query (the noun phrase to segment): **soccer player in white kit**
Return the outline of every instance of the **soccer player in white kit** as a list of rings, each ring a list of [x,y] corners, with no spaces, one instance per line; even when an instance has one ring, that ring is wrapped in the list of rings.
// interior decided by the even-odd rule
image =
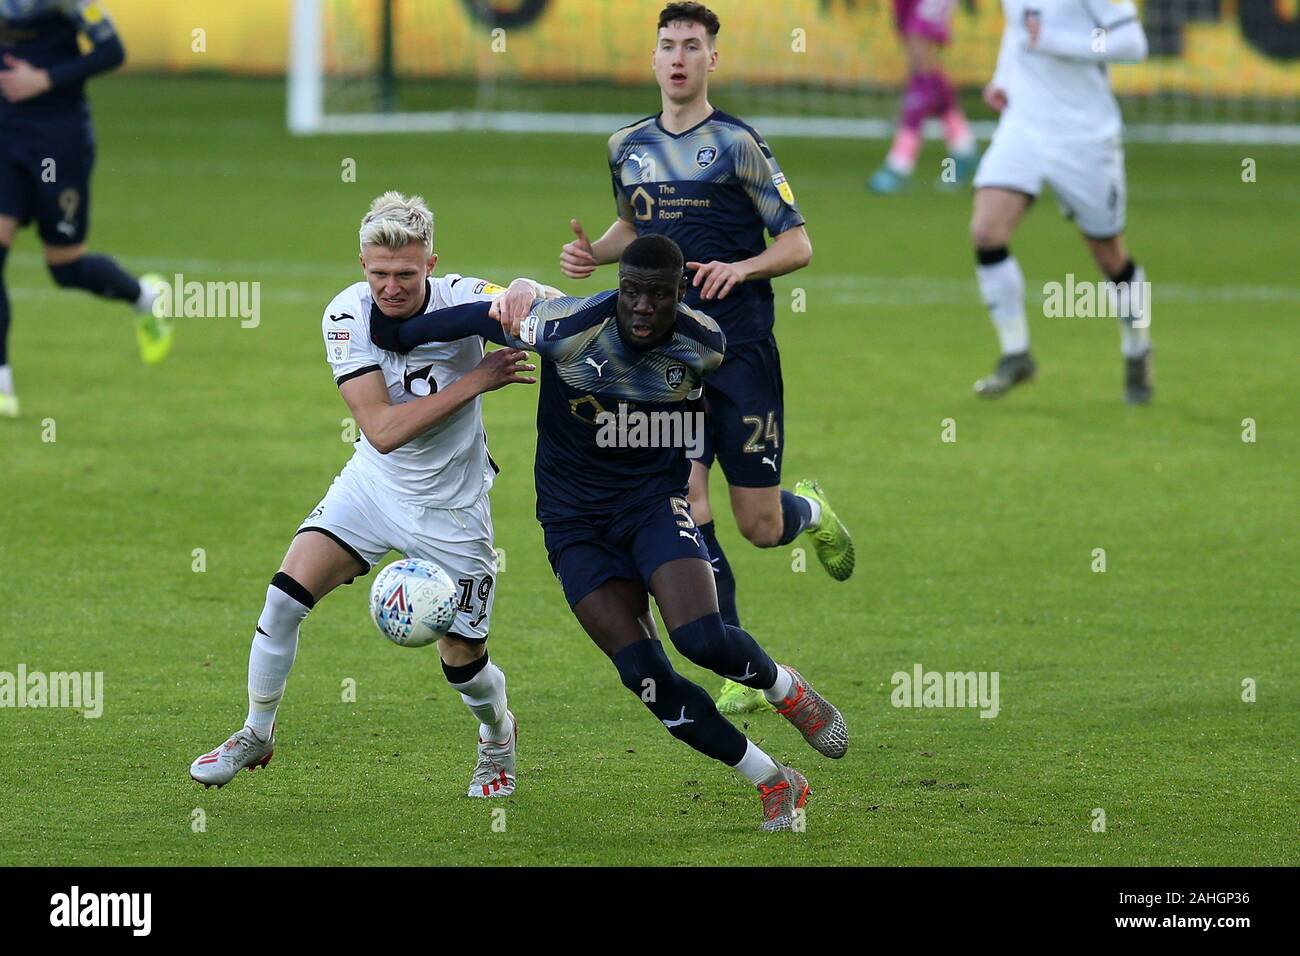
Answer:
[[[379,349],[372,341],[372,327],[460,304],[495,298],[493,311],[520,298],[526,309],[536,296],[560,293],[522,278],[506,289],[455,273],[433,278],[433,216],[422,199],[389,192],[375,200],[360,226],[360,258],[365,280],[347,287],[329,303],[322,320],[325,353],[340,391],[361,431],[355,452],[317,507],[303,521],[268,591],[252,642],[248,680],[249,712],[244,726],[216,749],[197,758],[190,767],[191,777],[206,786],[227,784],[241,769],[265,766],[273,754],[276,714],[297,649],[300,624],[316,604],[333,589],[369,572],[390,549],[439,564],[461,588],[455,623],[438,644],[444,675],[478,721],[478,760],[468,792],[473,797],[507,797],[515,788],[516,723],[507,705],[505,676],[485,653],[497,571],[488,494],[495,472],[483,427],[480,395],[514,382],[533,383],[523,350],[501,349],[485,356],[482,338],[426,345],[404,355]]]
[[[1139,62],[1147,56],[1147,41],[1132,0],[1002,0],[1006,23],[994,77],[983,92],[986,103],[1002,113],[995,134],[977,169],[971,235],[976,250],[978,283],[1000,340],[1002,355],[993,373],[974,384],[977,395],[994,398],[1035,376],[1024,303],[1024,276],[1008,247],[1012,232],[1046,181],[1067,217],[1074,221],[1099,267],[1109,281],[1108,298],[1120,322],[1122,352],[1125,359],[1125,398],[1131,403],[1144,404],[1152,398],[1149,304],[1144,270],[1131,259],[1124,242],[1126,193],[1120,110],[1109,85],[1108,62]]]

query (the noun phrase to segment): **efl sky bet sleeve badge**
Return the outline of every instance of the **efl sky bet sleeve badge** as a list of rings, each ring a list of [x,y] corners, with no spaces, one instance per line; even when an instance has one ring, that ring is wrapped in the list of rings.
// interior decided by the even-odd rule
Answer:
[[[537,314],[533,313],[525,317],[521,323],[519,333],[519,339],[529,345],[535,345],[537,338],[537,331],[540,324],[540,320]]]
[[[335,362],[340,362],[348,359],[350,352],[350,332],[346,330],[327,330],[327,340],[330,359]]]
[[[794,205],[794,198],[792,190],[787,181],[783,173],[778,173],[773,178],[773,183],[776,187],[781,198],[789,205]]]

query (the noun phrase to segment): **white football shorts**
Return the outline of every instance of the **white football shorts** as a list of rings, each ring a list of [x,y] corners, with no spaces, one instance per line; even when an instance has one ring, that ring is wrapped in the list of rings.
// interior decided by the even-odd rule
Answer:
[[[1124,231],[1126,211],[1126,184],[1122,141],[1118,138],[1063,142],[1046,142],[1017,127],[999,124],[990,145],[981,158],[974,180],[974,188],[1001,188],[1038,196],[1044,183],[1050,186],[1063,212],[1086,237],[1101,239],[1118,235]]]
[[[299,526],[297,533],[316,530],[332,538],[371,571],[391,549],[407,557],[429,560],[444,569],[458,588],[458,611],[450,633],[471,640],[486,640],[495,594],[496,563],[489,498],[485,493],[472,505],[459,509],[428,508],[394,499],[349,463],[333,482],[323,499]]]

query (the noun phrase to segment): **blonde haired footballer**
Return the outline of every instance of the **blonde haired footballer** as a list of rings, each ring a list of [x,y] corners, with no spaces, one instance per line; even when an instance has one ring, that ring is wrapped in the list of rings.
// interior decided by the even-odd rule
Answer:
[[[271,581],[252,642],[248,675],[248,712],[244,726],[215,749],[195,759],[189,770],[192,778],[206,786],[228,784],[241,769],[265,766],[274,751],[276,716],[297,651],[300,625],[319,601],[337,587],[369,572],[389,550],[437,563],[461,586],[461,601],[451,631],[437,643],[444,674],[478,723],[478,758],[468,792],[473,797],[507,797],[515,788],[516,723],[507,705],[505,676],[485,652],[495,590],[496,562],[488,494],[495,475],[481,416],[481,395],[512,383],[533,383],[523,350],[503,349],[485,355],[482,338],[426,345],[403,355],[384,350],[371,340],[411,317],[455,305],[492,299],[494,312],[505,302],[559,293],[525,279],[515,280],[507,291],[484,280],[453,274],[434,277],[433,216],[422,199],[389,192],[375,200],[360,226],[360,260],[365,280],[348,286],[330,302],[321,319],[325,353],[338,388],[361,432],[353,455],[320,502],[301,523],[280,568]]]

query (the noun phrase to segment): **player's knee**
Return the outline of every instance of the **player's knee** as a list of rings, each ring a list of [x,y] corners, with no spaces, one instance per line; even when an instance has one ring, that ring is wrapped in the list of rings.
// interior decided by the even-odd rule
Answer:
[[[47,265],[49,273],[57,285],[64,288],[78,288],[80,276],[80,259],[69,262],[48,262]]]
[[[783,520],[779,506],[774,512],[762,511],[737,515],[738,527],[744,537],[752,544],[761,548],[769,548],[778,545],[782,534]]]
[[[978,250],[988,250],[1007,246],[1010,238],[1010,231],[1005,225],[990,218],[979,217],[972,220],[970,228],[970,236],[973,246]]]
[[[703,667],[711,668],[725,644],[725,625],[719,613],[712,613],[677,628],[670,632],[670,639],[678,651],[691,662]]]
[[[438,646],[441,659],[445,665],[454,666],[468,666],[482,659],[486,653],[486,640],[480,641],[470,640],[454,633],[448,633],[438,640]]]

